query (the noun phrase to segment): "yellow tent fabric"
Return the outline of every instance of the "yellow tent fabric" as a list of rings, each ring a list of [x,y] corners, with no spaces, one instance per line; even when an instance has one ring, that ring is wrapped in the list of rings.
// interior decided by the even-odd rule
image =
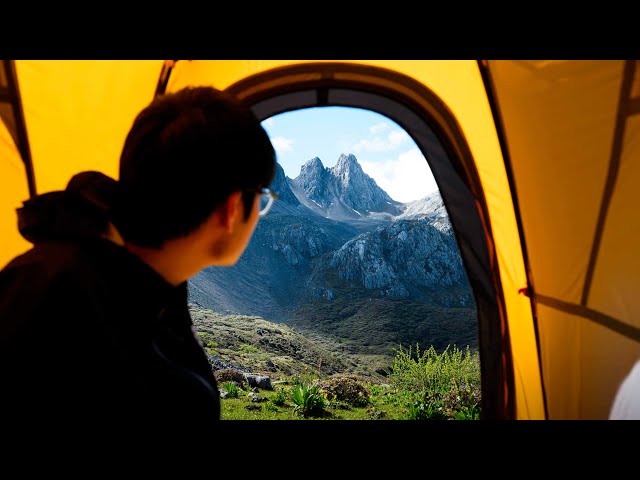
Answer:
[[[636,251],[640,235],[637,189],[633,187],[640,178],[639,157],[640,110],[637,103],[640,73],[635,61],[603,60],[597,61],[510,61],[490,62],[512,167],[537,301],[543,372],[550,418],[606,418],[617,386],[640,354],[640,299],[637,294],[640,275],[640,261]]]
[[[418,114],[432,117],[438,128],[458,130],[469,150],[478,179],[477,204],[486,204],[485,226],[490,250],[495,253],[495,264],[491,264],[501,322],[500,342],[482,347],[497,352],[508,381],[496,388],[496,396],[515,407],[500,418],[551,419],[606,418],[616,388],[639,353],[640,300],[634,293],[640,277],[640,261],[632,249],[640,239],[635,182],[640,175],[636,152],[638,148],[637,85],[634,62],[614,61],[544,61],[406,60],[247,60],[49,61],[14,61],[38,194],[62,188],[74,173],[92,168],[117,178],[118,156],[126,134],[137,112],[151,101],[159,84],[170,92],[189,85],[209,85],[238,92],[265,112],[276,99],[286,107],[289,98],[303,98],[310,85],[337,86],[334,98],[346,105],[358,98],[358,82],[377,82],[372,91],[390,91],[411,98],[411,85],[419,85],[445,107],[440,110],[416,103],[411,106]],[[26,174],[18,150],[7,129],[0,122],[0,228],[1,236],[0,265],[30,246],[17,234],[15,208],[28,198]],[[621,103],[628,113],[621,119]]]

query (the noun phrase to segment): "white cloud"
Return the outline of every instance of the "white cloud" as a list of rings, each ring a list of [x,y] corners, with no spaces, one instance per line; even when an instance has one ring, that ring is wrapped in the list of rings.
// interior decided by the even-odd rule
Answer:
[[[281,137],[275,137],[270,139],[272,144],[278,155],[288,152],[293,152],[293,146],[294,140],[289,138]]]
[[[385,122],[379,122],[369,128],[370,133],[376,135],[374,134],[380,133],[388,128],[389,128],[389,123]]]
[[[380,152],[389,151],[397,149],[405,142],[410,139],[409,135],[403,130],[397,130],[390,131],[386,138],[375,136],[371,138],[366,138],[361,140],[352,147],[353,150],[358,153],[363,152]],[[375,126],[370,128],[371,131]]]
[[[404,130],[393,130],[388,135],[388,140],[390,144],[395,146],[400,145],[411,138],[409,136]]]
[[[274,121],[273,116],[262,121],[262,126],[265,127],[273,127],[274,125]]]
[[[366,173],[375,180],[377,184],[395,200],[405,203],[423,198],[438,189],[437,185],[426,160],[418,148],[414,148],[403,153],[399,154],[397,158],[376,162],[361,160],[359,162]]]
[[[355,144],[351,149],[358,153],[365,151],[366,152],[376,152],[385,151],[389,150],[390,145],[384,140],[378,137],[376,137],[370,140],[368,139],[364,139]]]

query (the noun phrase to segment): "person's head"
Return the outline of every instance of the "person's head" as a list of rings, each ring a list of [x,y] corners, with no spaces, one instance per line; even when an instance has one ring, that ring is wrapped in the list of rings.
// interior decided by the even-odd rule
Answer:
[[[275,174],[276,164],[275,152],[268,136],[251,110],[229,94],[210,87],[190,87],[160,96],[138,114],[125,141],[120,160],[119,184],[120,196],[113,209],[113,220],[125,240],[140,247],[161,248],[166,241],[187,236],[197,230],[232,199],[240,199],[243,206],[243,222],[255,222],[250,228],[251,233],[257,219],[257,191],[270,184]]]

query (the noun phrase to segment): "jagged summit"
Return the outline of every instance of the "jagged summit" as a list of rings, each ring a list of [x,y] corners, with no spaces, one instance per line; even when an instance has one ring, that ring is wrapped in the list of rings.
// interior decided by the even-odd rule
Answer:
[[[333,168],[336,171],[341,171],[346,169],[355,168],[362,171],[362,169],[356,158],[352,153],[347,155],[343,153],[340,156],[336,164]]]
[[[305,162],[301,167],[300,176],[306,176],[310,175],[317,174],[325,169],[324,165],[319,157],[315,157]]]
[[[380,214],[399,215],[402,210],[402,204],[393,200],[388,194],[381,189],[371,177],[364,172],[355,155],[342,153],[338,159],[336,165],[331,168],[326,168],[318,157],[314,157],[303,165],[299,176],[292,182],[296,184],[292,189],[301,203],[305,204],[321,215],[330,218],[342,220],[350,218],[359,219],[366,217],[372,214]],[[306,198],[301,198],[302,192]]]

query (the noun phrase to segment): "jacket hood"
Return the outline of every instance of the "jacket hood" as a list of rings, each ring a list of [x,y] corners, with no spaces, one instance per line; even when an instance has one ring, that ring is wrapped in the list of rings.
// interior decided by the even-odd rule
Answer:
[[[18,219],[18,229],[24,238],[33,243],[54,240],[68,240],[104,236],[110,228],[109,211],[117,193],[118,184],[116,180],[97,171],[86,171],[75,175],[69,182],[65,190],[45,193],[23,202],[23,206],[17,209]]]

